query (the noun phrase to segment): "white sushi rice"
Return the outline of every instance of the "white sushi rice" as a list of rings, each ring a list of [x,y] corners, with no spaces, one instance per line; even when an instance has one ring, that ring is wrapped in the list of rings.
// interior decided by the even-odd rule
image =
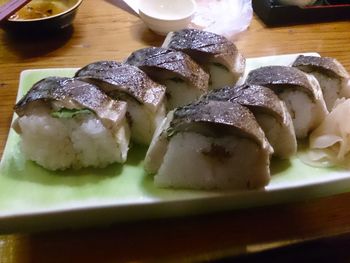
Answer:
[[[209,71],[210,79],[210,85],[209,89],[216,89],[221,88],[228,85],[234,85],[239,81],[243,74],[245,70],[245,59],[241,54],[237,53],[235,59],[234,63],[234,67],[231,71],[221,64],[221,66],[220,66],[218,61],[212,61],[214,62],[208,64],[207,66]]]
[[[146,154],[144,162],[144,167],[146,172],[152,174],[156,174],[159,169],[163,161],[165,153],[166,153],[168,145],[168,139],[166,134],[164,131],[169,128],[171,120],[173,119],[173,111],[170,111],[167,115],[167,117],[162,120],[160,124],[157,128],[154,134],[151,142]]]
[[[296,137],[300,139],[307,137],[308,134],[311,128],[314,124],[314,105],[311,100],[306,93],[299,91],[287,90],[280,94],[280,98],[285,102],[288,109],[293,120],[295,131]]]
[[[256,143],[248,139],[231,136],[220,138],[213,138],[190,132],[184,132],[173,136],[170,141],[162,163],[155,177],[155,185],[162,187],[186,188],[205,189],[237,189],[260,188],[266,185],[269,180],[269,157],[267,152],[260,149]],[[225,149],[226,157],[221,158],[208,154],[214,145]]]
[[[307,137],[309,133],[319,125],[323,120],[328,113],[321,91],[321,97],[316,97],[315,101],[312,101],[310,97],[304,92],[297,90],[287,89],[278,95],[284,101],[292,118],[295,130],[295,134],[298,139],[303,139]]]
[[[258,113],[253,113],[257,121],[262,128],[264,132],[266,137],[274,150],[274,155],[281,158],[288,158],[292,156],[296,153],[297,147],[297,143],[293,123],[289,113],[286,108],[283,124],[276,120],[276,118],[272,115],[260,112]]]
[[[130,134],[126,123],[122,124],[118,129],[113,128],[109,129],[105,127],[101,121],[90,114],[83,116],[72,118],[54,118],[47,114],[23,116],[17,119],[17,123],[19,126],[21,138],[21,148],[26,158],[33,161],[46,168],[52,170],[62,170],[67,168],[96,167],[103,167],[115,162],[125,162],[127,155],[129,138]]]
[[[138,143],[142,144],[149,145],[152,139],[154,133],[156,129],[160,124],[165,117],[166,113],[165,112],[165,103],[160,104],[155,112],[153,108],[142,105],[134,101],[128,99],[128,111],[131,117],[131,124],[130,122],[131,130],[131,135],[133,140]]]
[[[342,96],[342,90],[341,79],[337,78],[328,77],[327,75],[317,72],[313,72],[312,75],[314,75],[318,81],[322,90],[325,102],[326,102],[327,108],[330,111],[333,107],[335,101]]]
[[[210,84],[209,90],[210,89],[216,89],[221,88],[227,85],[234,85],[237,81],[237,76],[236,76],[231,72],[227,69],[222,66],[219,66],[213,63],[209,64]]]
[[[167,109],[168,111],[176,108],[190,103],[199,98],[202,93],[199,89],[196,88],[191,86],[184,81],[174,81],[170,79],[164,81],[164,83],[167,89]]]

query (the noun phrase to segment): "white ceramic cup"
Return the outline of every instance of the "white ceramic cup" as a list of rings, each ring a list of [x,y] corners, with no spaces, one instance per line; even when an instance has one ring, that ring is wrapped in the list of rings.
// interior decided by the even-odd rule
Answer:
[[[192,17],[196,10],[196,4],[194,0],[143,0],[145,1],[140,1],[139,12],[140,17],[149,28],[156,33],[161,35],[165,35],[169,32],[179,30],[187,27],[191,21]]]

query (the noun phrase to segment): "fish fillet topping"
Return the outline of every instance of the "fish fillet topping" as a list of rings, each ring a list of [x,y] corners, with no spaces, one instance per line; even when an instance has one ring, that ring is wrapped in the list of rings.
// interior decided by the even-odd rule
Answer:
[[[119,101],[114,101],[104,94],[95,86],[85,82],[71,78],[59,77],[49,77],[37,82],[19,102],[14,107],[15,112],[20,116],[28,114],[35,107],[31,107],[33,103],[40,104],[45,104],[52,109],[57,110],[61,108],[72,109],[82,109],[87,108],[94,112],[100,118],[107,123],[118,123],[124,118],[127,106],[125,102]]]
[[[163,47],[169,48],[184,52],[187,54],[209,72],[210,76],[210,88],[214,89],[222,87],[226,85],[235,85],[239,79],[243,75],[245,68],[245,59],[233,43],[223,36],[206,31],[194,29],[184,29],[174,32],[170,32],[164,42]]]
[[[185,105],[193,101],[208,90],[209,76],[201,67],[186,54],[182,52],[169,49],[154,47],[150,47],[135,51],[127,58],[126,63],[136,66],[145,72],[154,80],[166,86],[168,108],[170,110],[179,106]]]

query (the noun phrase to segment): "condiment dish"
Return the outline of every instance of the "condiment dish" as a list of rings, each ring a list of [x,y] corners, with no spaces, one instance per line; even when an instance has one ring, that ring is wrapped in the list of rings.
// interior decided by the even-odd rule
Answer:
[[[149,0],[145,1],[140,1],[139,12],[140,17],[143,21],[150,29],[156,33],[161,35],[165,35],[169,32],[179,30],[187,27],[191,21],[192,17],[196,10],[196,4],[194,0],[178,0],[174,1],[166,0]]]
[[[24,33],[28,34],[35,33],[44,33],[61,30],[71,25],[74,19],[77,12],[78,8],[84,0],[61,0],[62,4],[67,7],[63,9],[60,12],[56,13],[51,10],[45,10],[46,15],[42,17],[33,17],[29,14],[27,18],[22,16],[17,13],[6,20],[0,25],[4,30],[10,33]],[[25,5],[19,12],[23,12],[26,7]],[[33,9],[32,7],[29,8]]]

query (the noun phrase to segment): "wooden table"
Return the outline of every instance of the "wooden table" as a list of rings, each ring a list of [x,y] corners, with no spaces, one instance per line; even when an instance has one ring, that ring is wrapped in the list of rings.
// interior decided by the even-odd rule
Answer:
[[[338,195],[295,203],[184,218],[177,218],[129,223],[121,223],[108,227],[36,234],[17,234],[0,236],[0,262],[110,262],[154,260],[211,259],[227,255],[235,255],[304,240],[350,232],[350,194]],[[134,50],[151,45],[160,45],[163,39],[149,31],[136,16],[116,6],[118,1],[102,1],[86,0],[81,7],[74,23],[74,28],[62,34],[49,37],[44,36],[32,39],[14,39],[0,30],[0,156],[2,153],[10,126],[20,73],[24,69],[59,67],[79,67],[97,60],[112,59],[121,60]],[[246,57],[262,56],[313,51],[325,56],[336,57],[350,72],[350,21],[274,28],[266,28],[258,18],[254,17],[249,29],[240,35],[236,42],[239,49]]]

